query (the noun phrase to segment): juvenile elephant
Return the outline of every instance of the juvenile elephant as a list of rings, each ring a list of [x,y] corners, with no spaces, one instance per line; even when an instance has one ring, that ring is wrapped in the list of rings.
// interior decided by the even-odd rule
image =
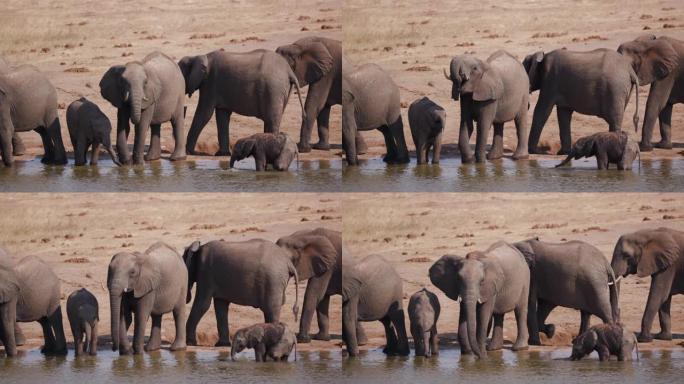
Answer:
[[[652,35],[638,37],[633,41],[624,43],[619,46],[618,51],[629,59],[641,85],[651,84],[647,101],[640,145],[641,151],[651,151],[653,146],[651,141],[656,118],[659,120],[661,139],[655,146],[661,148],[672,149],[671,134],[671,119],[673,104],[684,103],[684,41],[664,36],[657,38]]]
[[[34,130],[40,134],[44,146],[45,154],[41,161],[46,164],[67,164],[66,153],[61,135],[61,128],[57,112],[57,94],[54,87],[46,76],[36,68],[30,65],[17,66],[4,71],[0,70],[0,150],[5,165],[10,166],[13,161],[13,155],[22,152],[19,147],[13,152],[13,144],[21,144],[16,133]]]
[[[133,348],[133,354],[141,354],[143,350],[144,335],[148,318],[152,316],[152,325],[149,339],[144,348],[147,352],[158,350],[161,345],[161,328],[162,316],[172,311],[175,325],[175,339],[170,348],[173,351],[186,349],[185,336],[185,300],[188,284],[188,275],[180,256],[171,246],[161,242],[156,242],[143,253],[136,252],[132,253],[122,252],[113,256],[108,267],[107,284],[110,298],[111,318],[111,336],[114,352],[118,349],[121,355],[130,354],[131,348],[126,334],[132,321],[132,313],[135,313]]]
[[[343,315],[343,338],[350,356],[358,356],[358,340],[357,331],[359,322],[381,321],[384,326],[387,344],[383,352],[389,355],[399,355],[406,356],[410,352],[406,333],[403,306],[403,284],[401,278],[390,264],[380,256],[372,255],[358,261],[346,261],[348,253],[345,252],[342,279],[343,301],[342,311]]]
[[[280,322],[276,323],[261,323],[239,329],[234,335],[231,350],[231,359],[235,362],[235,355],[245,349],[249,348],[254,349],[256,362],[266,362],[267,358],[271,358],[274,361],[287,361],[294,347],[296,360],[296,345],[297,341],[295,333],[284,323]]]
[[[619,280],[632,274],[636,274],[640,277],[651,276],[651,285],[641,325],[641,332],[638,336],[639,342],[650,342],[654,338],[664,340],[672,340],[670,310],[672,294],[684,294],[684,232],[662,227],[655,229],[648,229],[622,235],[619,239],[614,250],[611,265]],[[655,335],[651,334],[652,324],[657,311],[659,316],[661,332]]]
[[[232,168],[235,162],[251,156],[255,158],[255,163],[256,171],[265,171],[268,164],[278,171],[287,171],[293,159],[298,156],[298,150],[297,146],[291,138],[284,133],[257,133],[250,136],[237,140],[233,148],[233,152],[230,159],[230,167]]]
[[[617,356],[618,361],[632,360],[632,354],[636,346],[637,360],[639,359],[638,353],[638,344],[634,334],[622,326],[615,324],[602,324],[591,327],[573,340],[571,360],[576,361],[590,354],[594,351],[598,353],[600,361],[607,361],[611,355]]]
[[[555,329],[554,324],[545,324],[545,320],[553,309],[557,306],[581,310],[581,321],[578,334],[584,333],[589,327],[591,314],[599,317],[604,323],[611,324],[619,322],[619,310],[618,295],[615,276],[609,263],[600,250],[590,244],[580,241],[570,241],[562,243],[539,242],[538,237],[513,244],[524,256],[530,269],[531,278],[527,320],[529,335],[529,344],[541,345],[539,337],[540,328],[549,338],[553,336]]]
[[[530,282],[530,271],[522,254],[512,245],[500,241],[495,243],[486,250],[470,252],[465,257],[446,255],[433,264],[429,271],[431,281],[450,298],[455,300],[462,299],[459,317],[459,331],[458,335],[462,353],[474,352],[479,358],[486,357],[486,350],[500,350],[503,343],[503,322],[505,313],[514,311],[517,324],[517,337],[512,349],[516,351],[528,348],[528,334],[526,324],[526,317],[528,313],[528,298]],[[492,337],[485,351],[485,344],[488,326],[493,315],[494,328]]]
[[[161,157],[161,124],[170,121],[173,127],[173,135],[175,142],[174,150],[169,159],[173,161],[186,159],[184,125],[184,95],[185,83],[178,65],[162,52],[153,52],[140,61],[133,61],[123,65],[112,66],[103,76],[99,84],[102,97],[117,108],[117,152],[122,163],[131,163],[126,141],[130,132],[129,121],[135,125],[135,135],[132,161],[136,164],[142,164],[144,160],[148,161],[157,160]],[[143,156],[146,134],[151,129],[150,144],[147,155]]]
[[[17,352],[16,348],[17,344],[15,337],[15,329],[17,329],[16,318],[16,307],[20,292],[20,285],[15,270],[15,264],[4,251],[0,248],[0,340],[4,346],[6,355],[10,357],[16,356]]]
[[[384,137],[387,153],[382,160],[388,163],[406,163],[410,162],[404,135],[400,106],[400,97],[399,88],[389,75],[380,66],[373,64],[366,64],[355,68],[349,64],[349,70],[345,70],[343,74],[342,100],[343,114],[342,120],[343,128],[343,142],[347,163],[352,166],[358,164],[357,147],[362,141],[357,138],[358,132],[376,129],[380,130]]]
[[[329,118],[331,106],[341,104],[342,52],[341,41],[323,37],[312,36],[300,39],[291,44],[278,47],[276,52],[285,57],[296,76],[300,87],[309,86],[308,92],[304,106],[305,114],[301,127],[300,140],[298,147],[302,153],[310,152],[312,146],[309,143],[314,122],[317,121],[319,142],[313,145],[313,149],[329,150]]]
[[[324,228],[317,228],[312,230],[302,230],[278,239],[276,244],[285,250],[288,254],[297,271],[300,280],[307,280],[297,340],[302,343],[308,343],[312,338],[316,340],[330,340],[328,315],[330,296],[335,295],[341,295],[342,287],[342,240],[341,232]],[[312,336],[308,336],[314,312],[317,316],[319,332]]]
[[[98,333],[99,313],[98,302],[94,295],[85,288],[82,288],[71,293],[67,300],[67,314],[74,339],[75,351],[76,356],[80,356],[85,352],[92,356],[97,355],[97,343]]]
[[[306,120],[297,78],[285,58],[274,52],[261,49],[243,53],[235,53],[218,50],[204,55],[183,57],[178,63],[185,80],[185,93],[190,96],[199,89],[199,99],[187,140],[187,152],[194,155],[197,140],[202,130],[210,120],[215,109],[219,144],[218,156],[229,156],[229,121],[232,113],[255,117],[264,121],[264,133],[278,133],[283,113],[289,98],[291,87],[295,86],[302,111],[302,119]]]
[[[98,161],[100,144],[102,144],[109,154],[113,162],[118,165],[121,165],[113,150],[110,137],[111,129],[111,124],[106,115],[102,112],[98,106],[82,96],[81,98],[71,103],[67,109],[66,116],[67,124],[72,144],[74,149],[75,163],[76,166],[81,166],[86,164],[86,156],[88,147],[91,147],[91,165],[96,165]]]
[[[14,156],[22,156],[25,152],[25,147],[19,135],[15,132],[12,138],[12,148]],[[11,67],[7,61],[0,57],[0,73],[10,71],[12,67]]]
[[[438,164],[440,159],[442,133],[445,127],[446,114],[443,108],[426,97],[424,97],[413,102],[409,108],[408,114],[412,138],[416,148],[417,158],[418,165],[427,163],[431,147],[433,151],[432,160],[432,164]]]
[[[556,106],[560,134],[561,148],[557,154],[569,154],[571,147],[571,118],[573,112],[600,117],[608,123],[610,132],[621,130],[624,112],[630,97],[632,87],[636,88],[636,109],[632,120],[636,131],[638,124],[638,79],[628,59],[616,52],[606,49],[597,49],[585,52],[577,52],[564,49],[559,49],[546,53],[539,51],[524,58],[523,65],[529,77],[530,92],[540,91],[539,96],[534,112],[529,140],[529,153],[541,153],[538,144],[544,126],[554,106]]]
[[[408,311],[411,332],[414,342],[416,352],[416,356],[423,356],[428,357],[439,354],[437,324],[440,313],[440,305],[437,296],[433,293],[424,288],[415,293],[409,298]]]
[[[616,132],[601,132],[579,138],[573,145],[566,158],[555,167],[560,167],[569,163],[573,159],[579,159],[585,157],[596,157],[598,169],[608,169],[610,164],[616,164],[619,170],[631,170],[633,161],[640,155],[639,145],[631,140],[626,132],[621,131]]]
[[[183,257],[189,276],[186,303],[191,301],[191,288],[196,283],[196,296],[186,325],[187,343],[191,345],[197,345],[196,332],[197,325],[208,309],[213,298],[219,339],[215,346],[230,346],[228,316],[229,304],[257,307],[263,312],[265,323],[279,323],[281,307],[285,302],[285,290],[292,275],[295,281],[295,302],[292,309],[296,319],[298,311],[298,274],[287,253],[274,243],[260,238],[239,242],[213,241],[203,244],[198,241],[193,242],[185,251]]]

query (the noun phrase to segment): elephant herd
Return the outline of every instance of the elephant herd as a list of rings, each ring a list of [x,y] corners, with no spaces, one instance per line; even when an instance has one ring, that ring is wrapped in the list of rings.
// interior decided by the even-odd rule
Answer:
[[[324,228],[298,231],[272,242],[264,239],[231,242],[222,240],[205,242],[194,241],[180,254],[171,246],[162,242],[155,243],[143,252],[119,252],[112,257],[107,270],[107,285],[111,318],[111,348],[123,355],[158,350],[161,346],[162,315],[173,313],[175,336],[169,350],[185,350],[187,345],[197,345],[197,326],[213,301],[218,333],[217,346],[233,346],[232,357],[245,348],[254,348],[257,362],[269,357],[274,360],[286,361],[296,343],[308,343],[311,339],[330,340],[329,325],[329,296],[342,294],[342,256],[340,232]],[[45,343],[41,352],[52,355],[66,355],[67,349],[62,322],[60,280],[48,265],[36,256],[28,256],[15,263],[4,251],[0,251],[0,337],[7,356],[16,356],[17,347],[26,341],[17,323],[38,321],[42,326]],[[97,353],[99,309],[96,296],[82,288],[68,295],[67,312],[73,335],[76,355]],[[285,302],[285,290],[291,277],[295,279],[295,301],[292,308],[296,322],[299,311],[299,281],[307,281],[298,333],[296,334],[280,321],[281,309]],[[227,311],[232,304],[257,308],[263,313],[264,322],[236,331],[231,344]],[[309,335],[314,312],[317,316],[319,333]],[[146,324],[150,317],[152,326],[147,344],[145,340]],[[132,345],[127,335],[131,323],[134,327]],[[189,316],[185,305],[193,301]],[[194,301],[191,291],[196,286]]]
[[[631,359],[631,352],[638,342],[649,342],[655,339],[672,340],[670,309],[672,295],[684,294],[684,232],[662,227],[624,234],[617,240],[610,263],[596,246],[580,241],[550,243],[533,238],[513,243],[498,241],[485,250],[471,252],[465,255],[445,254],[429,268],[429,281],[450,299],[459,303],[458,340],[462,354],[473,354],[480,358],[486,357],[487,351],[502,349],[504,314],[514,311],[518,334],[512,346],[513,351],[528,349],[528,345],[541,345],[540,332],[551,338],[556,330],[555,325],[546,323],[547,317],[556,306],[580,310],[580,325],[574,342],[572,359],[576,360],[596,350],[603,361],[613,354],[620,360]],[[392,355],[408,355],[410,351],[404,320],[402,279],[388,261],[379,256],[372,255],[360,260],[352,260],[345,250],[342,290],[343,302],[343,339],[349,356],[357,356],[366,339],[361,323],[380,320],[385,328],[386,342],[385,353]],[[409,297],[408,314],[416,355],[429,357],[439,351],[437,325],[442,308],[435,294],[424,288]],[[651,278],[651,285],[641,324],[641,330],[636,338],[622,325],[619,306],[620,280],[633,274]],[[660,332],[653,336],[651,329],[656,313],[660,319]],[[590,315],[598,317],[604,324],[590,327]]]
[[[672,149],[671,120],[673,104],[684,103],[684,42],[670,37],[646,35],[620,45],[617,50],[600,49],[584,52],[571,51],[564,48],[548,52],[539,51],[525,57],[522,62],[501,49],[484,60],[468,54],[453,57],[444,75],[451,84],[451,98],[460,103],[459,148],[462,163],[499,159],[503,156],[503,129],[506,122],[514,121],[518,141],[512,159],[526,159],[529,153],[542,153],[539,143],[541,133],[554,106],[557,111],[561,145],[558,155],[571,155],[575,158],[596,156],[599,168],[606,168],[609,163],[616,163],[620,169],[629,169],[639,150],[651,152],[653,127],[657,118],[660,124],[661,140],[655,147]],[[391,163],[409,163],[409,157],[404,137],[400,103],[399,88],[385,71],[373,63],[355,67],[343,60],[345,67],[343,78],[343,141],[348,165],[357,165],[357,155],[364,144],[357,132],[378,129],[383,133],[387,151],[384,161]],[[600,117],[607,123],[610,132],[620,132],[624,113],[633,88],[636,88],[636,109],[633,119],[635,132],[638,128],[638,85],[650,85],[640,144],[618,139],[607,148],[588,145],[581,151],[573,151],[570,125],[573,112]],[[432,163],[439,163],[442,133],[445,128],[445,109],[424,97],[413,102],[408,113],[410,126],[419,165],[428,162],[428,150],[433,149]],[[529,94],[540,91],[528,135]],[[471,151],[469,142],[474,130],[473,122],[477,123],[475,153]],[[492,147],[485,156],[485,148],[492,124],[494,128]]]
[[[116,156],[110,139],[111,122],[92,101],[81,98],[70,105],[67,111],[67,122],[77,167],[86,164],[86,153],[92,146],[91,163],[96,165],[101,144],[116,164],[139,164],[161,158],[161,125],[170,121],[175,145],[169,160],[184,160],[187,154],[197,154],[195,148],[200,134],[215,112],[219,146],[216,156],[230,156],[229,124],[232,113],[255,117],[263,121],[265,137],[264,144],[237,151],[237,158],[231,158],[231,162],[254,155],[259,171],[269,163],[279,170],[287,169],[296,153],[312,151],[309,142],[314,121],[318,124],[319,142],[313,145],[314,149],[329,150],[329,118],[331,105],[341,104],[342,42],[322,37],[306,37],[272,51],[262,49],[237,53],[219,50],[203,55],[187,56],[176,62],[162,52],[153,52],[141,60],[112,66],[104,74],[99,84],[101,96],[117,109],[116,130]],[[41,135],[45,152],[42,163],[67,164],[67,158],[61,134],[56,90],[48,78],[32,65],[9,66],[0,58],[0,149],[4,165],[11,166],[14,156],[23,154],[25,149],[17,133],[34,130]],[[301,139],[297,145],[274,145],[273,141],[281,142],[280,125],[292,87],[296,89],[302,111]],[[187,137],[185,131],[186,95],[191,96],[199,91],[199,101]],[[134,129],[133,154],[129,153],[127,142],[132,122]],[[300,88],[309,85],[309,91],[305,103],[301,101]],[[144,150],[147,134],[151,134],[146,155]]]

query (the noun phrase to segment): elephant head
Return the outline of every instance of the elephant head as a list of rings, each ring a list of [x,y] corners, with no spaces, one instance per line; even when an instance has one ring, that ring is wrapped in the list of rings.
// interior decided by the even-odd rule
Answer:
[[[161,273],[158,265],[144,254],[123,252],[114,255],[109,265],[107,279],[107,286],[109,291],[111,315],[111,333],[113,346],[113,350],[117,350],[119,346],[119,325],[122,299],[124,294],[131,294],[137,299],[147,294],[159,286],[161,279]]]
[[[631,274],[636,274],[640,277],[646,277],[668,268],[673,265],[680,256],[682,250],[677,242],[667,228],[660,228],[652,230],[643,230],[628,234],[622,235],[615,246],[611,262],[611,266],[618,280]]]
[[[191,97],[194,92],[199,89],[209,73],[209,61],[207,55],[200,55],[196,56],[187,56],[182,58],[178,63],[178,65],[184,77],[186,86],[186,94]]]
[[[263,330],[257,327],[254,329],[250,328],[238,330],[234,335],[231,345],[231,359],[235,362],[235,355],[240,352],[247,348],[253,348],[252,342],[254,338],[258,340],[263,338]]]
[[[140,124],[141,112],[154,104],[161,92],[161,83],[158,78],[152,72],[147,70],[143,64],[139,62],[131,62],[124,65],[117,65],[110,68],[103,76],[100,82],[100,90],[102,97],[109,101],[113,105],[119,109],[129,105],[131,112],[130,118],[133,124]]]
[[[232,168],[235,162],[252,156],[257,145],[257,139],[252,136],[244,138],[238,139],[235,143],[232,150],[230,161],[230,168]]]
[[[461,285],[458,279],[458,272],[462,266],[463,258],[455,255],[444,255],[429,268],[429,275],[431,282],[451,299],[457,301],[460,299],[460,293]]]
[[[523,61],[523,66],[528,75],[530,86],[530,92],[533,92],[541,88],[541,84],[542,76],[540,73],[543,69],[543,65],[545,57],[545,53],[542,51],[538,51],[526,56]]]
[[[276,49],[276,52],[284,57],[288,62],[296,76],[300,87],[316,82],[329,73],[333,67],[334,59],[328,48],[317,37],[300,39],[293,44],[281,46]]]
[[[678,54],[667,40],[650,35],[646,35],[629,42],[624,43],[619,46],[618,52],[630,58],[632,63],[632,66],[637,75],[640,85],[645,85],[664,78],[668,76],[673,71],[677,65],[678,59]]]
[[[596,331],[592,329],[590,329],[578,336],[573,340],[573,344],[571,356],[570,360],[576,361],[589,354],[594,350],[598,341],[598,335]]]
[[[194,241],[191,245],[186,248],[184,252],[182,257],[188,271],[188,286],[186,299],[186,303],[190,303],[192,299],[192,295],[191,290],[194,284],[197,280],[197,261],[202,248],[200,241]]]
[[[277,245],[283,248],[289,254],[290,258],[298,273],[299,279],[303,280],[307,280],[313,277],[321,276],[333,270],[337,262],[337,252],[335,248],[328,238],[324,236],[315,234],[309,231],[300,231],[289,236],[283,237],[277,240]]]
[[[450,65],[450,74],[444,73],[445,77],[452,82],[452,99],[459,100],[460,95],[471,94],[474,101],[498,100],[503,94],[503,83],[499,75],[493,70],[489,64],[478,59],[470,55],[461,55],[452,58]]]
[[[4,251],[0,248],[0,307],[6,305],[15,306],[20,293],[20,286],[14,268],[14,263]],[[9,311],[2,311],[0,314],[0,336],[5,343],[5,352],[7,356],[15,356],[17,352],[14,331],[16,318],[15,311],[11,306]],[[10,329],[10,334],[3,335],[2,332]]]

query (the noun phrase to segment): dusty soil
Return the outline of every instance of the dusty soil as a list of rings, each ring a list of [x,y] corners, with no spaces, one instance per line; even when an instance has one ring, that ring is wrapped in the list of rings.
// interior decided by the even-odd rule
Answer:
[[[220,0],[192,1],[170,0],[162,4],[157,0],[107,2],[74,0],[56,2],[36,1],[9,0],[4,1],[0,18],[0,55],[13,65],[32,64],[47,74],[58,91],[63,139],[68,152],[72,150],[65,119],[65,109],[72,101],[84,96],[99,105],[116,128],[116,109],[100,96],[98,85],[102,75],[110,66],[144,58],[144,56],[158,49],[175,59],[188,55],[204,54],[222,48],[228,51],[243,52],[258,49],[274,50],[279,46],[307,36],[315,35],[341,39],[340,7],[338,0],[311,0],[294,2],[284,7],[277,1],[224,1]],[[301,108],[293,89],[280,129],[298,141],[301,121]],[[255,118],[232,114],[230,127],[231,145],[237,139],[263,130],[263,122]],[[215,118],[204,128],[198,142],[198,150],[213,155],[218,147]],[[43,153],[42,144],[38,133],[31,132],[20,134],[28,149],[27,155],[19,159],[31,159]],[[330,127],[331,144],[338,149],[341,142],[341,106],[332,107]],[[170,123],[162,125],[162,145],[166,158],[174,145]],[[199,96],[195,94],[187,101],[186,134],[190,127]],[[334,150],[302,154],[301,160],[327,159],[336,157]],[[317,141],[317,133],[313,133],[312,141]],[[302,102],[306,95],[306,87],[302,93]],[[134,142],[132,133],[128,144]]]
[[[270,194],[162,194],[90,194],[3,194],[0,209],[6,219],[0,221],[0,245],[16,260],[27,255],[37,255],[49,264],[61,280],[62,306],[67,342],[73,341],[66,316],[65,300],[72,291],[84,286],[98,298],[100,321],[100,342],[109,346],[110,315],[106,285],[107,267],[112,256],[121,251],[143,251],[156,241],[161,240],[173,246],[180,252],[193,241],[219,239],[238,241],[259,238],[275,241],[280,237],[298,230],[322,227],[341,230],[340,204],[338,195],[292,194],[286,199],[278,199]],[[300,350],[337,350],[341,333],[340,298],[336,295],[330,302],[331,332],[335,337],[331,342],[313,341],[299,346]],[[259,309],[234,305],[230,309],[229,317],[231,332],[245,326],[264,321]],[[205,347],[213,346],[218,338],[213,306],[204,316],[198,328],[198,342]],[[22,323],[21,326],[30,342],[21,349],[37,348],[43,342],[41,329],[38,323]],[[295,296],[295,284],[291,280],[286,291],[286,303],[283,308],[281,320],[298,330],[291,309]],[[174,341],[174,324],[172,314],[163,317],[163,341]],[[299,299],[301,305],[306,284],[300,285]],[[187,304],[188,314],[192,304]],[[311,330],[318,331],[315,324]]]
[[[641,229],[665,226],[681,230],[684,224],[683,194],[614,194],[610,193],[580,194],[545,193],[504,195],[498,194],[443,193],[435,195],[425,194],[383,194],[382,198],[375,198],[369,194],[346,194],[342,208],[345,213],[343,235],[352,256],[361,257],[371,254],[379,254],[392,263],[404,281],[404,308],[408,307],[408,298],[424,286],[438,295],[442,309],[438,327],[443,345],[455,345],[458,319],[458,305],[430,283],[427,269],[442,255],[450,253],[463,255],[474,250],[483,250],[496,241],[502,240],[513,242],[536,236],[545,241],[554,242],[581,240],[597,246],[609,260],[619,235]],[[622,320],[630,330],[639,331],[642,317],[650,286],[650,277],[642,278],[631,276],[622,281],[620,301]],[[556,324],[556,334],[550,341],[542,334],[543,347],[532,347],[532,349],[562,347],[568,347],[579,328],[580,315],[578,311],[556,307],[547,321]],[[674,340],[639,344],[640,350],[684,347],[684,296],[673,296],[671,310]],[[371,342],[363,348],[377,348],[385,343],[383,327],[380,322],[363,323]],[[515,317],[510,313],[506,315],[504,335],[506,341],[516,340]],[[654,333],[660,332],[657,319],[653,328]],[[593,324],[601,321],[592,317]]]
[[[527,1],[503,2],[488,0],[469,2],[437,1],[422,4],[418,7],[411,1],[373,2],[352,0],[345,1],[342,13],[345,53],[354,64],[376,63],[389,72],[400,88],[405,136],[410,151],[414,150],[408,123],[408,106],[415,100],[426,95],[447,110],[447,124],[443,138],[442,155],[456,156],[460,109],[451,98],[451,84],[442,74],[453,56],[468,53],[484,59],[497,50],[504,49],[521,59],[539,50],[548,51],[564,47],[571,50],[583,51],[598,48],[616,49],[621,43],[647,33],[684,39],[684,9],[677,0],[647,0],[635,2],[587,1],[566,3]],[[644,153],[643,158],[682,157],[684,150],[684,108],[680,105],[674,108],[672,119],[674,149]],[[607,129],[607,125],[601,118],[574,113],[572,123],[572,139]],[[539,143],[555,153],[561,145],[555,111],[546,124]],[[379,131],[363,133],[370,147],[367,154],[360,158],[373,158],[385,153],[384,139]],[[635,105],[633,93],[624,115],[623,129],[636,139],[641,139],[641,124],[636,135],[631,121]],[[516,146],[515,125],[511,122],[504,126],[504,144],[509,156]],[[649,86],[640,87],[639,114],[642,122]],[[539,92],[531,95],[529,117],[530,125]],[[660,135],[656,124],[653,142],[660,141]],[[476,142],[473,134],[471,145]]]

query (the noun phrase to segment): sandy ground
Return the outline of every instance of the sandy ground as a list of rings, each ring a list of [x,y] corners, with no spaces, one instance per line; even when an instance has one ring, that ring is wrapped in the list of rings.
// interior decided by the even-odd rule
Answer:
[[[352,255],[362,257],[371,254],[379,254],[392,263],[404,281],[404,308],[408,307],[408,298],[424,286],[438,295],[442,309],[438,327],[443,345],[455,345],[458,319],[458,305],[430,283],[427,270],[438,258],[447,253],[464,255],[472,250],[484,250],[498,239],[513,242],[536,236],[545,241],[558,242],[569,240],[581,240],[596,245],[609,260],[619,235],[641,229],[665,226],[681,230],[684,226],[683,194],[564,194],[560,193],[514,194],[510,195],[494,194],[443,193],[439,194],[383,194],[381,199],[368,194],[347,194],[343,202],[344,220],[343,237]],[[622,281],[620,302],[622,319],[629,330],[638,331],[649,290],[650,278],[631,276]],[[556,335],[548,341],[542,333],[542,343],[547,347],[532,347],[532,349],[562,347],[569,346],[579,327],[580,315],[578,311],[556,307],[547,321],[556,324]],[[684,344],[684,296],[673,296],[671,310],[674,340],[640,344],[639,349],[681,348]],[[385,344],[384,331],[380,322],[363,323],[371,342],[363,348],[376,348]],[[504,336],[508,343],[516,337],[514,314],[508,313],[504,323]],[[657,319],[653,326],[654,333],[660,332]],[[601,321],[591,317],[594,324]]]
[[[193,241],[219,239],[238,241],[259,238],[275,241],[280,237],[298,230],[322,227],[341,230],[340,203],[337,195],[290,194],[287,199],[279,199],[270,194],[233,194],[229,195],[215,194],[100,194],[96,195],[74,194],[3,194],[0,204],[4,219],[0,221],[0,245],[16,260],[27,255],[37,255],[49,264],[61,280],[62,306],[66,336],[69,343],[73,340],[66,315],[65,300],[73,290],[85,287],[97,297],[100,307],[100,341],[107,344],[100,347],[109,349],[110,315],[106,285],[107,267],[112,256],[121,251],[143,251],[156,241],[161,240],[173,246],[180,252]],[[340,296],[333,296],[330,307],[332,342],[313,341],[309,344],[301,344],[298,350],[320,350],[337,349],[341,333]],[[231,332],[245,326],[264,321],[259,309],[234,305],[230,309],[229,317]],[[213,307],[204,316],[198,328],[198,342],[203,346],[213,346],[218,338]],[[20,349],[34,348],[43,344],[42,333],[39,323],[22,323],[21,326],[29,340],[28,344]],[[292,279],[286,291],[286,301],[280,319],[298,330],[291,309],[296,294]],[[163,341],[174,341],[174,317],[169,313],[163,317]],[[299,299],[301,305],[306,284],[300,285]],[[315,323],[311,330],[318,331]],[[192,304],[187,304],[188,314]]]
[[[13,65],[32,64],[47,74],[58,91],[63,138],[67,151],[72,151],[65,119],[65,109],[72,101],[84,96],[99,105],[111,120],[116,131],[116,109],[100,96],[98,85],[102,75],[110,66],[144,58],[144,56],[158,49],[175,59],[188,55],[198,55],[222,48],[228,51],[243,52],[259,49],[275,50],[278,46],[291,43],[300,38],[314,35],[341,39],[340,6],[339,0],[319,1],[313,0],[284,2],[235,0],[172,0],[161,3],[156,0],[104,2],[89,0],[39,1],[7,0],[2,3],[0,18],[0,55]],[[293,89],[280,129],[298,141],[301,122],[301,108]],[[231,145],[238,138],[263,131],[263,123],[259,119],[232,114],[230,129]],[[198,142],[198,151],[214,154],[218,147],[215,118],[204,128]],[[332,148],[339,148],[341,141],[341,106],[332,107],[330,124]],[[27,155],[19,159],[30,159],[43,153],[42,144],[38,133],[21,133],[28,149]],[[162,145],[166,158],[174,146],[170,123],[162,125]],[[336,158],[336,149],[329,151],[313,151],[299,158],[305,160]],[[199,96],[195,94],[192,99],[187,99],[186,134],[190,127]],[[313,133],[312,142],[317,141],[317,133]],[[302,93],[302,102],[306,95],[306,87]],[[133,133],[128,142],[133,143]]]
[[[452,1],[434,1],[417,6],[412,1],[378,1],[370,3],[358,0],[344,1],[342,15],[345,54],[355,64],[376,63],[389,72],[400,88],[405,136],[410,151],[414,150],[408,123],[408,107],[414,100],[426,96],[445,108],[447,112],[447,124],[443,139],[442,155],[456,156],[460,109],[455,101],[451,100],[451,83],[443,77],[442,69],[448,67],[452,56],[468,53],[484,59],[497,50],[504,49],[521,59],[539,50],[548,51],[564,47],[571,50],[584,51],[599,48],[617,49],[619,44],[646,33],[684,39],[684,9],[677,0],[609,1],[554,2],[522,1],[503,2],[488,0],[474,2]],[[682,157],[684,142],[684,108],[680,105],[674,108],[672,119],[674,149],[644,153],[643,158]],[[572,123],[572,139],[607,129],[607,125],[601,118],[574,113]],[[554,111],[545,126],[540,142],[555,152],[561,147],[556,115]],[[379,131],[363,133],[371,150],[361,159],[376,157],[385,153],[384,139]],[[633,94],[624,115],[623,129],[636,139],[641,139],[641,124],[638,133],[634,133],[632,122],[635,106]],[[516,142],[515,125],[511,122],[504,126],[504,144],[507,151],[515,150]],[[642,122],[649,86],[640,87],[639,115]],[[529,125],[539,92],[530,95]],[[660,135],[656,124],[653,142],[659,141]],[[476,142],[473,134],[471,145]]]

